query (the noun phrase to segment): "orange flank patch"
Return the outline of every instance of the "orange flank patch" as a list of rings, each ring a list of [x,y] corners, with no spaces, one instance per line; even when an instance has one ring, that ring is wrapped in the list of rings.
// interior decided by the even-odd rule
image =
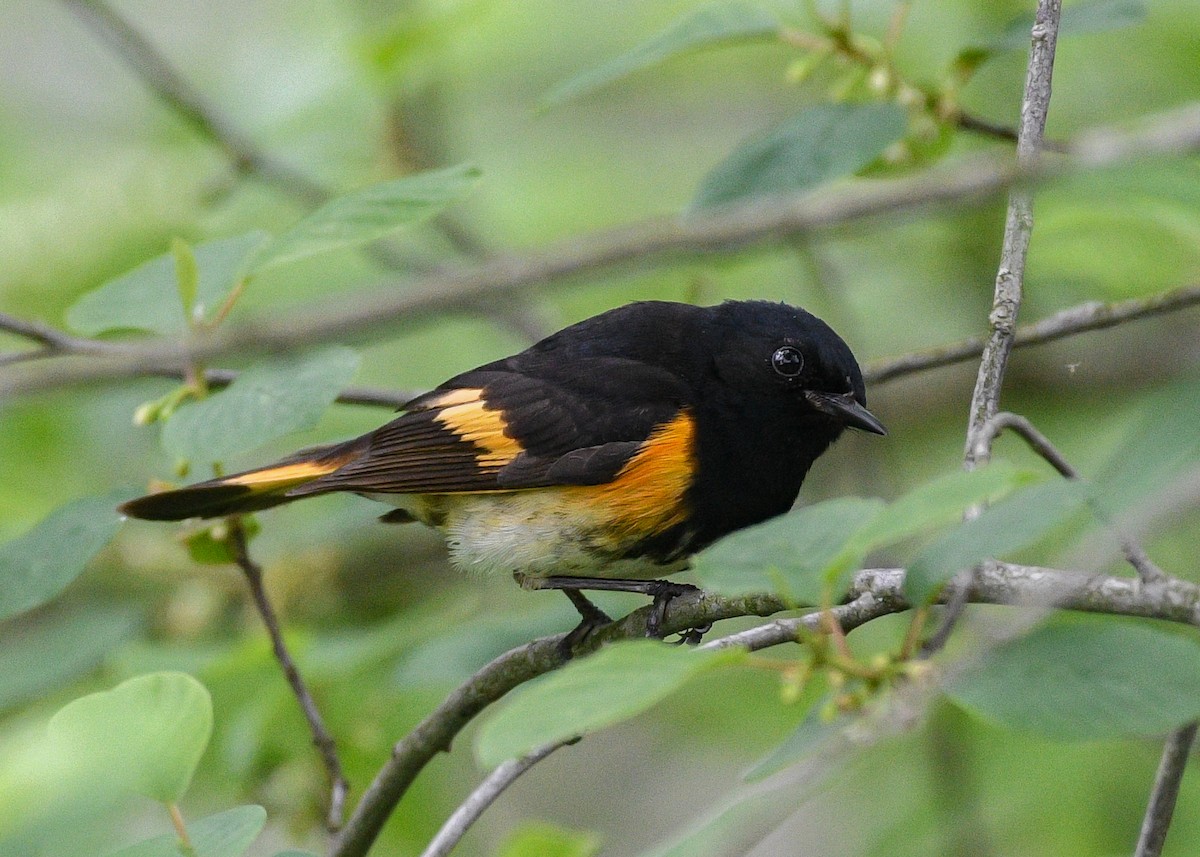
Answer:
[[[461,402],[458,397],[451,399],[455,403],[441,408],[434,419],[463,439],[473,443],[484,451],[476,458],[481,466],[500,467],[514,460],[523,450],[519,442],[506,434],[507,424],[499,410],[489,409],[479,397],[480,390],[456,390],[447,395],[448,400],[453,394],[473,393],[475,398]],[[442,406],[442,400],[438,399],[435,405]]]
[[[221,480],[221,484],[271,489],[300,484],[328,474],[339,468],[345,461],[315,462],[294,463],[253,471]]]
[[[671,421],[661,426],[651,435],[611,482],[601,485],[566,488],[567,502],[580,502],[591,506],[604,522],[604,527],[617,541],[630,537],[645,537],[661,532],[686,520],[688,511],[683,497],[691,484],[695,469],[695,427],[693,417],[686,411],[682,411]]]

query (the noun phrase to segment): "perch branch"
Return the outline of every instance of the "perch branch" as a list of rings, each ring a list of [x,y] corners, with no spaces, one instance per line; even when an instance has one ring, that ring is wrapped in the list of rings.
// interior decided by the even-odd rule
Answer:
[[[1152,154],[1183,154],[1200,148],[1200,102],[1161,116],[1136,131],[1097,130],[1080,138],[1076,156],[1029,166],[1015,166],[1006,158],[987,156],[965,158],[955,166],[889,182],[851,184],[824,193],[760,199],[688,218],[658,218],[600,232],[522,254],[505,254],[473,264],[458,263],[409,281],[403,289],[383,288],[348,301],[343,296],[279,319],[242,322],[187,345],[159,339],[121,346],[109,357],[64,365],[29,367],[0,381],[0,396],[147,374],[157,367],[183,365],[190,361],[210,362],[229,353],[272,353],[328,341],[360,339],[383,330],[412,329],[446,313],[470,313],[482,299],[494,304],[563,280],[639,264],[661,264],[686,256],[725,254],[881,215],[980,198],[1015,183],[1061,173],[1076,167],[1093,169]]]
[[[234,517],[228,519],[229,533],[228,541],[236,563],[246,578],[255,606],[263,621],[271,641],[275,656],[306,718],[316,747],[329,776],[331,787],[330,802],[326,822],[329,831],[336,831],[341,825],[349,784],[344,775],[334,740],[326,727],[314,699],[299,672],[283,638],[277,615],[265,591],[261,567],[249,557],[246,534],[239,520]]]
[[[475,715],[517,686],[564,663],[560,635],[535,640],[499,656],[462,685],[396,745],[329,851],[330,857],[359,857],[366,854],[392,811],[424,766],[439,752],[448,750],[454,738]],[[1050,605],[1063,609],[1152,618],[1194,624],[1200,616],[1200,586],[1177,579],[1148,583],[1133,579],[999,563],[986,563],[968,593],[971,602],[1016,605]],[[768,616],[791,606],[771,593],[729,598],[698,592],[675,599],[662,626],[664,633],[673,633],[736,616]],[[849,603],[833,609],[843,628],[851,628],[877,617],[906,610],[909,605],[903,594],[903,569],[875,569],[858,573]],[[713,647],[743,646],[754,650],[796,641],[800,625],[819,621],[813,614],[808,617],[779,619],[706,645]],[[599,630],[579,649],[579,655],[613,640],[643,638],[649,607],[643,608]]]

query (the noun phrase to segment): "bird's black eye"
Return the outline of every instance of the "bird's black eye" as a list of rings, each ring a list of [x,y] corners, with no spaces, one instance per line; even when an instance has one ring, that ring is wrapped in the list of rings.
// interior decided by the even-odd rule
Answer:
[[[791,346],[782,346],[772,354],[771,362],[775,372],[782,376],[789,377],[794,377],[802,371],[804,364],[803,356],[799,350]]]

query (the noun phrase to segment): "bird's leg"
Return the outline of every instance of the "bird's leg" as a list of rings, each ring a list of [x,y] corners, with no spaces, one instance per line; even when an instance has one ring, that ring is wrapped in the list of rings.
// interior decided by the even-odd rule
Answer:
[[[646,625],[647,637],[662,638],[661,629],[670,600],[689,593],[700,591],[696,586],[665,580],[639,580],[560,576],[548,576],[539,578],[524,578],[521,582],[524,587],[542,589],[560,589],[564,591],[584,616],[588,615],[571,594],[572,592],[593,610],[597,609],[578,592],[582,589],[628,592],[645,595],[653,599]],[[694,628],[681,635],[682,641],[691,644],[697,643],[709,627]]]
[[[562,591],[581,615],[581,622],[563,638],[561,645],[564,653],[569,657],[576,646],[583,642],[593,631],[612,622],[611,618],[584,595],[579,588],[561,587]],[[542,578],[533,578],[518,572],[513,575],[518,584],[527,589],[558,588],[560,587],[542,586]]]

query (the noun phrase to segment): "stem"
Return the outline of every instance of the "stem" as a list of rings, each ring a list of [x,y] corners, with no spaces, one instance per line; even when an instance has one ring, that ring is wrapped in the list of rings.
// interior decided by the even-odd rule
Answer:
[[[1197,731],[1198,722],[1192,722],[1178,729],[1170,735],[1164,748],[1135,851],[1133,857],[1159,857],[1171,822],[1179,791],[1182,778]]]
[[[299,672],[283,638],[277,615],[265,591],[261,568],[249,556],[246,535],[239,518],[235,516],[228,519],[229,531],[228,543],[231,547],[236,563],[242,570],[249,586],[252,598],[270,637],[274,653],[308,723],[313,739],[330,779],[331,787],[330,803],[327,818],[327,828],[335,832],[341,826],[345,801],[349,790],[349,784],[344,775],[334,740],[325,726],[323,719],[309,690]]]
[[[175,802],[168,802],[166,805],[182,849],[189,855],[194,854],[194,847],[190,839],[183,816],[178,806]]]

